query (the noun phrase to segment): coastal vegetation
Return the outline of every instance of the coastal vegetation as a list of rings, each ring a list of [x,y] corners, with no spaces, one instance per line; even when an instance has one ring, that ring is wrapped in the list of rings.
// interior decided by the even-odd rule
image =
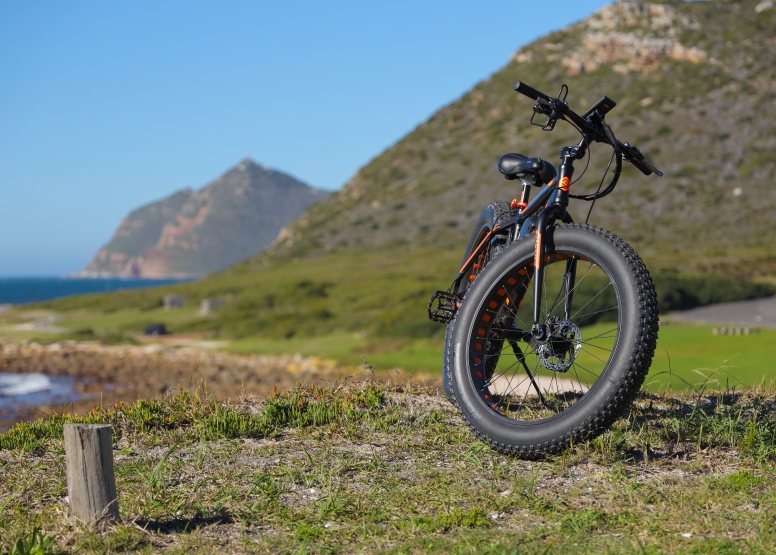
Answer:
[[[599,439],[569,447],[561,456],[526,462],[496,453],[476,440],[440,394],[410,385],[390,385],[368,382],[324,388],[300,387],[266,398],[249,397],[221,405],[201,390],[127,405],[99,408],[82,417],[59,416],[18,424],[0,438],[0,552],[11,552],[16,541],[48,537],[49,545],[38,553],[213,553],[522,553],[768,553],[775,541],[773,521],[776,486],[768,478],[776,469],[775,390],[769,388],[704,390],[667,394],[642,394],[630,411]],[[68,515],[62,424],[75,421],[112,424],[114,432],[114,453],[121,522],[101,532],[79,524]]]
[[[265,266],[255,258],[199,281],[158,288],[59,299],[34,306],[61,316],[57,325],[70,331],[64,334],[27,331],[15,337],[46,343],[67,339],[111,343],[142,343],[141,331],[154,323],[163,322],[171,332],[223,342],[220,347],[234,353],[297,354],[335,359],[341,365],[357,366],[365,356],[382,373],[399,367],[421,379],[438,378],[445,327],[427,320],[426,301],[434,290],[448,288],[461,257],[455,251],[440,252],[421,249],[360,253],[346,252],[299,260],[279,260]],[[668,386],[667,373],[674,375],[670,382],[675,389],[704,380],[695,370],[704,369],[718,380],[755,385],[774,376],[774,356],[771,349],[776,332],[764,328],[754,335],[713,338],[712,327],[673,323],[665,316],[672,311],[714,303],[762,297],[776,293],[774,285],[727,278],[667,273],[655,275],[662,321],[653,373],[664,377],[650,382],[655,389]],[[199,315],[198,306],[203,298],[224,298],[227,304],[207,315]],[[179,310],[162,309],[162,296],[173,293],[186,296],[186,305]]]
[[[133,403],[101,404],[81,415],[61,413],[14,425],[0,436],[0,553],[243,553],[485,553],[497,555],[569,553],[770,553],[775,542],[776,458],[776,330],[761,329],[747,335],[712,335],[713,326],[672,322],[669,312],[713,303],[763,297],[776,293],[773,218],[776,194],[767,181],[774,168],[773,37],[776,9],[754,10],[759,1],[670,2],[622,3],[520,49],[504,68],[443,109],[359,171],[352,181],[290,225],[270,250],[198,281],[159,288],[68,298],[10,309],[0,314],[0,339],[10,341],[144,344],[143,329],[162,322],[174,334],[163,341],[209,341],[232,353],[290,354],[326,358],[371,374],[362,383],[336,382],[328,387],[305,384],[264,396],[253,396],[248,383],[229,401],[206,387],[163,389]],[[485,203],[516,196],[492,166],[508,150],[552,158],[574,133],[543,134],[526,126],[531,102],[516,98],[509,85],[518,77],[551,93],[565,80],[570,85],[572,106],[579,109],[607,93],[620,103],[609,119],[623,140],[633,140],[667,176],[660,182],[626,169],[617,192],[596,206],[591,222],[613,230],[635,246],[653,272],[661,314],[658,349],[644,389],[628,412],[599,438],[568,447],[560,456],[529,462],[501,455],[475,439],[439,390],[444,327],[427,321],[425,303],[435,289],[446,289],[454,278],[470,226]],[[113,426],[115,466],[122,522],[100,532],[74,521],[68,512],[62,425],[71,422],[105,423]],[[183,308],[165,310],[162,297],[173,294],[186,298]],[[205,298],[225,301],[205,315],[198,310]],[[402,367],[413,382],[385,383]],[[595,154],[589,174],[602,170],[608,158]],[[147,366],[154,372],[170,371],[160,356]],[[227,376],[215,354],[207,369]],[[588,206],[572,206],[572,214],[581,221]],[[561,62],[558,52],[570,52],[571,67]],[[579,191],[598,185],[582,181]],[[185,364],[200,370],[199,359]]]

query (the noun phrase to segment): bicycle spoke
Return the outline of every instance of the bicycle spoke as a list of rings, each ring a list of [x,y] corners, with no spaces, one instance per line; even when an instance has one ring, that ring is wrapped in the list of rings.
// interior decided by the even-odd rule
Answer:
[[[539,387],[527,366],[525,362],[525,356],[522,352],[519,346],[516,342],[510,342],[511,345],[516,357],[518,358],[529,378],[539,397],[542,404],[546,406],[547,404],[541,392]]]
[[[606,363],[606,361],[605,361],[589,351],[584,348],[582,348],[581,351],[586,353],[602,363]]]
[[[611,286],[611,282],[610,282],[600,291],[572,316],[572,318],[576,317],[578,314],[599,296],[607,289]]]
[[[556,303],[551,310],[554,310],[559,306],[560,302],[565,301],[568,296],[571,292],[575,292],[585,279],[590,273],[593,269],[593,268],[598,266],[592,262],[587,271],[583,277],[577,281],[577,282],[570,292],[567,292],[565,296],[561,299],[556,299]],[[565,289],[565,287],[561,289],[561,291]],[[565,279],[565,273],[564,276]]]
[[[605,351],[606,351],[610,353],[612,352],[612,349],[608,349],[604,347],[600,347],[600,346],[588,343],[587,342],[586,346],[591,347]]]
[[[614,328],[595,336],[585,339],[583,339],[583,343],[594,339],[600,338],[604,338],[615,337],[617,336],[607,336],[606,334],[613,332],[618,330],[618,328]]]
[[[588,373],[596,379],[600,376],[600,373],[596,373],[588,369],[577,361],[575,360],[574,364],[572,365],[578,367]]]
[[[616,307],[611,307],[604,309],[599,310],[595,312],[589,313],[578,319],[578,322],[581,323],[585,320],[588,319],[593,316],[599,314],[612,310],[616,310],[619,308],[615,306]]]

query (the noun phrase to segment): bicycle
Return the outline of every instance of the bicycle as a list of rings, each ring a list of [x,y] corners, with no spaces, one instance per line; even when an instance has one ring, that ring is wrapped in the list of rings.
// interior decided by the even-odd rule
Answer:
[[[497,167],[507,180],[521,180],[520,200],[493,202],[486,207],[474,227],[458,275],[448,290],[435,292],[427,304],[430,319],[447,324],[443,362],[444,391],[476,436],[501,452],[531,459],[554,453],[603,433],[630,405],[640,389],[653,358],[658,332],[658,308],[654,287],[646,267],[633,249],[612,232],[587,224],[595,201],[610,194],[618,183],[624,159],[646,175],[664,175],[632,145],[618,141],[604,118],[617,104],[606,96],[580,116],[568,107],[568,86],[562,85],[557,97],[551,97],[517,80],[513,89],[535,101],[530,123],[550,132],[559,120],[567,121],[582,135],[577,144],[561,148],[561,164],[557,169],[549,162],[515,153],[502,155]],[[608,144],[614,151],[595,194],[571,195],[574,162],[583,159],[593,142]],[[567,209],[571,198],[592,202],[584,224],[574,223]],[[615,167],[609,184],[601,189],[613,162]],[[548,118],[543,123],[534,121],[537,115]],[[541,187],[531,201],[531,189]]]

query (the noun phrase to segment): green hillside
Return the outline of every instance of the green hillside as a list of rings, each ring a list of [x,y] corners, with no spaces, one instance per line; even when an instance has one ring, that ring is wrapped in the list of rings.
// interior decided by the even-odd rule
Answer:
[[[619,103],[608,119],[619,139],[634,142],[666,175],[646,177],[627,166],[616,192],[597,203],[590,222],[613,230],[635,246],[655,277],[661,314],[710,303],[775,294],[776,253],[772,254],[776,192],[767,179],[776,164],[771,153],[776,145],[776,9],[755,10],[756,1],[732,2],[718,0],[706,2],[647,4],[629,2],[610,5],[584,21],[540,39],[517,52],[506,67],[442,110],[361,169],[344,188],[309,210],[287,228],[271,250],[197,282],[167,288],[58,300],[41,306],[61,312],[73,338],[132,336],[148,324],[163,321],[175,332],[210,331],[215,338],[229,340],[231,350],[317,354],[355,365],[363,356],[383,367],[438,371],[444,327],[427,321],[425,303],[432,291],[447,287],[454,276],[470,229],[482,207],[492,200],[514,198],[519,187],[501,177],[494,164],[504,152],[519,152],[554,160],[559,148],[575,140],[573,129],[562,123],[550,134],[528,125],[532,102],[511,90],[516,78],[551,93],[566,81],[571,106],[581,112],[605,94]],[[661,328],[660,353],[666,354],[664,368],[695,381],[697,368],[726,366],[731,356],[745,367],[739,375],[756,384],[773,361],[771,332],[718,343],[719,350],[704,350],[711,329]],[[597,145],[588,172],[574,192],[593,191],[610,153]],[[174,313],[161,311],[161,296],[171,291],[187,296],[187,307]],[[206,317],[196,313],[199,300],[222,297],[227,305]],[[571,213],[581,221],[589,205],[572,200]]]
[[[519,184],[503,180],[495,163],[505,152],[517,152],[557,162],[560,147],[575,141],[575,130],[561,122],[551,134],[528,125],[532,102],[511,89],[517,78],[551,95],[567,82],[570,106],[581,113],[606,93],[619,104],[607,117],[619,139],[636,144],[665,174],[664,178],[646,177],[627,164],[617,191],[596,205],[591,222],[611,230],[627,240],[654,265],[685,271],[717,270],[747,275],[764,275],[776,270],[774,255],[776,192],[768,180],[776,168],[776,25],[776,8],[755,13],[756,0],[737,2],[718,0],[707,2],[615,3],[577,24],[551,34],[519,50],[504,68],[476,86],[459,100],[442,109],[363,168],[345,187],[296,221],[271,255],[299,257],[344,249],[396,245],[462,248],[481,207],[495,199],[509,200],[517,195]],[[595,145],[589,172],[572,192],[594,191],[611,151],[605,145]],[[571,214],[583,220],[588,204],[572,200]],[[757,263],[732,267],[724,262],[742,258]]]

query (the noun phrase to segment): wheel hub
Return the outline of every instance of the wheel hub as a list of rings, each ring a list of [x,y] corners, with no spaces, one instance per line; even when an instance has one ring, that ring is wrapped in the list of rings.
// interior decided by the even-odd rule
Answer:
[[[573,363],[581,349],[582,337],[579,327],[570,321],[551,318],[545,323],[548,336],[546,340],[540,343],[535,350],[541,362],[546,368],[556,372],[566,372]]]

